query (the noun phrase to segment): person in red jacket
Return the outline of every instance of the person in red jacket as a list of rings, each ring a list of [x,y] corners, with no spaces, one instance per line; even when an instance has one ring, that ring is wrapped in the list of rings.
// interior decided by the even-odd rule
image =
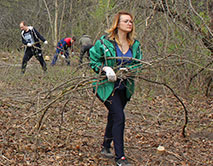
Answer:
[[[21,70],[23,74],[25,73],[26,69],[27,63],[32,57],[34,55],[38,61],[39,61],[41,65],[43,70],[46,71],[47,69],[46,64],[43,58],[41,46],[39,41],[41,40],[44,44],[48,44],[47,40],[33,27],[31,26],[27,26],[25,22],[23,20],[20,24],[21,34],[22,39],[22,43],[26,46],[27,46],[25,49],[24,56],[22,61],[22,65]]]
[[[67,65],[70,65],[69,53],[68,48],[72,48],[73,46],[73,44],[76,40],[77,39],[73,36],[72,38],[69,37],[61,39],[58,43],[57,45],[56,52],[51,63],[52,67],[53,66],[55,65],[58,58],[58,56],[60,53],[62,57],[65,58]],[[72,49],[72,53],[74,54],[73,49]]]

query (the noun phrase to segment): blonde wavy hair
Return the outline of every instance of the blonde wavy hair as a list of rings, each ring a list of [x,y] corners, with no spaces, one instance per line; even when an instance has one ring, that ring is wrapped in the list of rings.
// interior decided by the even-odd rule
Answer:
[[[114,17],[113,22],[110,28],[105,31],[108,33],[108,36],[110,40],[114,40],[114,38],[116,42],[120,45],[119,39],[118,36],[118,28],[117,28],[120,21],[120,16],[123,15],[129,15],[133,21],[133,15],[130,13],[125,11],[121,11],[117,13]],[[127,34],[127,40],[130,46],[132,46],[134,44],[135,30],[135,26],[133,22],[132,27],[132,31]]]

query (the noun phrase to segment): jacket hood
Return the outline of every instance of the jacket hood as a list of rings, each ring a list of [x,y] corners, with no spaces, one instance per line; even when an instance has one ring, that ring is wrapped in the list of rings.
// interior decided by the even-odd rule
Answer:
[[[90,38],[92,36],[87,35],[83,35],[83,37],[87,37]]]
[[[29,31],[30,30],[33,30],[33,27],[32,26],[28,26]],[[24,34],[24,30],[21,31],[21,36],[24,37],[23,34]]]
[[[28,27],[31,31],[33,28],[32,26],[28,26]]]

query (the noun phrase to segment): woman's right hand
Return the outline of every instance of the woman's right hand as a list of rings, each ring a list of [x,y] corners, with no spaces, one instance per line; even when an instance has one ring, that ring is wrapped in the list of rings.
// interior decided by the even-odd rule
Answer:
[[[117,79],[117,77],[114,71],[111,67],[107,66],[104,66],[103,69],[104,72],[105,70],[106,74],[106,75],[108,79],[108,81],[113,82],[115,82]]]

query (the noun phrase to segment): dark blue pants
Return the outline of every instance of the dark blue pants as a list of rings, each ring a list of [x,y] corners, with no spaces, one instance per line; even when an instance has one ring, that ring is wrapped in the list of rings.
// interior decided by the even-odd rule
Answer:
[[[58,58],[58,56],[61,52],[61,56],[63,54],[65,56],[65,60],[68,66],[69,64],[70,66],[69,52],[68,50],[64,50],[61,44],[62,43],[58,43],[57,45],[56,52],[52,60],[51,64],[52,66],[55,65]]]
[[[124,84],[119,85],[119,81],[117,81],[115,85],[115,90],[114,92],[104,103],[107,108],[109,112],[108,113],[107,126],[106,126],[104,139],[103,146],[109,148],[112,141],[114,142],[114,146],[116,158],[117,159],[122,158],[120,157],[124,156],[124,137],[125,119],[124,108],[128,100],[126,97],[126,88]]]

